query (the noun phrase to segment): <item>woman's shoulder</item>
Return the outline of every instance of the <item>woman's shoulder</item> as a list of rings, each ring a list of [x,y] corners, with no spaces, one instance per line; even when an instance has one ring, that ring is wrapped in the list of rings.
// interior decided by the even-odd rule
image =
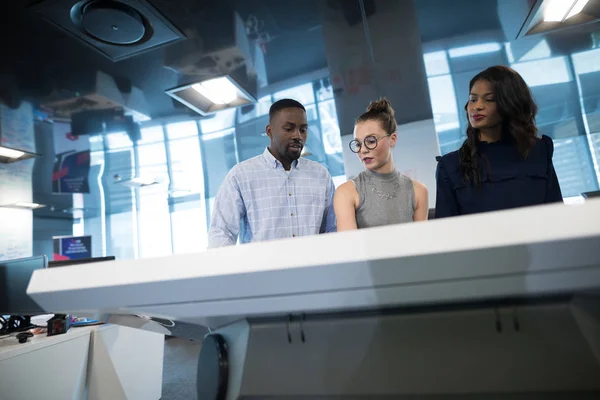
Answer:
[[[349,196],[353,195],[358,192],[356,188],[355,181],[351,179],[337,187],[336,192],[335,192],[337,196]]]
[[[336,190],[334,196],[334,201],[335,207],[351,204],[355,209],[358,205],[359,200],[357,188],[354,181],[352,179],[340,185]]]
[[[542,134],[542,137],[537,139],[530,151],[528,158],[542,160],[546,160],[551,162],[553,156],[554,150],[554,144],[552,139],[548,136]]]
[[[537,140],[536,147],[543,147],[544,151],[550,155],[551,156],[552,156],[554,149],[554,145],[553,141],[550,137],[546,135],[542,135],[542,137],[541,138]]]
[[[364,170],[352,177],[346,182],[343,184],[339,186],[338,190],[341,189],[345,191],[349,190],[355,192],[359,189],[358,188],[365,184],[366,179],[366,175]]]
[[[442,162],[445,166],[446,165],[458,164],[459,160],[459,151],[461,150],[457,150],[450,152],[440,157],[439,156],[438,162]]]
[[[455,150],[457,151],[450,152],[442,156],[437,158],[438,164],[438,168],[443,168],[446,172],[450,174],[454,173],[458,173],[460,165],[459,150]]]
[[[421,195],[422,196],[427,196],[428,192],[426,185],[419,181],[412,179],[409,178],[412,183],[414,191],[417,196]]]

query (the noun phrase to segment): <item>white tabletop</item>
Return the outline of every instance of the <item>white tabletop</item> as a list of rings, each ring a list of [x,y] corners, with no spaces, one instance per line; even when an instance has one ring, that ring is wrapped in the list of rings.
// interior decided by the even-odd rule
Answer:
[[[299,312],[319,312],[483,299],[510,296],[526,296],[600,289],[600,200],[593,200],[581,205],[550,205],[347,232],[265,242],[211,250],[203,253],[148,259],[115,261],[35,271],[28,289],[28,294],[49,312],[106,312],[139,313],[216,326],[237,318]]]

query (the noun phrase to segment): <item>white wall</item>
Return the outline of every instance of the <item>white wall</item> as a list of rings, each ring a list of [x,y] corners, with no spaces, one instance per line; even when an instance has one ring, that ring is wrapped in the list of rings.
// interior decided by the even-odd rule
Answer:
[[[436,185],[435,175],[437,164],[435,157],[440,155],[440,149],[438,139],[433,120],[429,119],[398,126],[398,141],[393,154],[395,165],[400,172],[426,185],[429,192],[429,208],[435,207]],[[357,155],[349,150],[348,143],[353,139],[352,135],[342,136],[344,162],[347,179],[350,179],[360,173],[364,168]]]

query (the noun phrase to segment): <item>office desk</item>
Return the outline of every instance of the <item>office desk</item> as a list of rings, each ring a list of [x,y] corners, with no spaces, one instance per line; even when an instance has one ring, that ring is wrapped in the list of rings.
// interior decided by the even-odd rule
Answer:
[[[0,339],[0,398],[8,400],[35,399],[82,399],[84,394],[89,350],[90,337],[94,327],[71,329],[67,334],[53,336],[37,335],[29,339],[27,343],[20,344],[16,337]]]
[[[83,399],[95,400],[108,399],[131,400],[160,399],[162,387],[162,367],[164,347],[164,335],[113,325],[89,327],[71,328],[66,334],[53,336],[37,335],[29,339],[27,343],[20,344],[15,336],[0,340],[0,399],[5,400],[44,399],[50,400]]]
[[[48,311],[63,312],[78,311],[125,314],[144,314],[210,326],[216,329],[200,360],[203,377],[213,376],[212,383],[200,380],[200,389],[217,384],[219,375],[230,399],[246,396],[354,396],[408,398],[424,395],[435,396],[499,395],[507,399],[530,395],[596,398],[600,392],[600,200],[574,206],[558,204],[355,231],[251,244],[193,254],[153,259],[132,260],[35,271],[27,293]]]

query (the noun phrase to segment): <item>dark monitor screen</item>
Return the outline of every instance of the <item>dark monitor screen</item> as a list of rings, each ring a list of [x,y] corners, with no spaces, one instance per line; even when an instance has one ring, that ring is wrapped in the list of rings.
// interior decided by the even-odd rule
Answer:
[[[47,264],[49,268],[56,267],[61,267],[75,265],[91,263],[95,262],[112,261],[116,260],[114,256],[108,256],[106,257],[83,258],[81,259],[61,260],[51,261]]]
[[[46,256],[34,257],[14,260],[0,261],[0,315],[34,315],[43,314],[46,312],[27,295],[26,291],[34,270],[39,269],[46,268],[48,265]]]
[[[582,193],[582,196],[587,199],[596,198],[600,197],[600,190],[598,191],[586,192]]]

